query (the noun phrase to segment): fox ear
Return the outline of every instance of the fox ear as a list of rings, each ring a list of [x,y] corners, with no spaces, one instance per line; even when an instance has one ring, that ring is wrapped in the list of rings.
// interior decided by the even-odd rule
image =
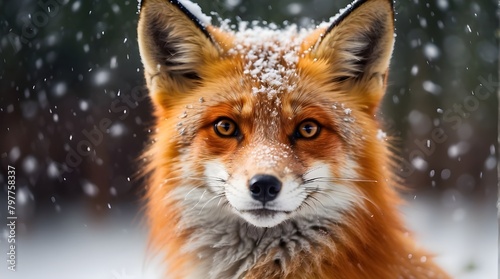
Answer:
[[[196,17],[193,12],[197,13],[196,9],[201,10],[197,5],[191,4],[188,9],[177,0],[142,0],[138,30],[138,37],[140,53],[145,70],[145,75],[151,94],[172,95],[181,95],[198,84],[202,78],[200,70],[205,65],[209,64],[211,60],[219,58],[219,49],[207,28],[210,28],[209,22],[210,18],[203,15]],[[164,97],[160,96],[153,96],[153,100]]]
[[[381,86],[385,86],[387,72],[394,42],[394,23],[393,0],[359,0],[352,4],[333,20],[332,24],[319,34],[319,39],[315,40],[316,44],[310,47],[312,58],[324,60],[331,69],[332,81],[341,82],[352,80],[363,83],[376,78]]]

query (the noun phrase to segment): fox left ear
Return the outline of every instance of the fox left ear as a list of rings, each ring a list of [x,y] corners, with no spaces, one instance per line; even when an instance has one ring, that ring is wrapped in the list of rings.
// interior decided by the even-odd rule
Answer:
[[[309,38],[310,45],[310,58],[323,61],[328,65],[332,82],[342,83],[351,81],[358,85],[369,85],[371,91],[375,90],[374,86],[379,87],[377,91],[382,91],[381,94],[374,93],[373,95],[382,95],[385,88],[388,69],[394,43],[394,23],[393,0],[358,0],[349,6],[343,13],[338,16],[330,26],[316,33],[316,38]],[[379,96],[376,100],[371,100],[378,104]]]
[[[154,103],[160,107],[166,107],[185,95],[202,82],[203,78],[203,70],[209,66],[220,57],[221,48],[224,37],[210,25],[209,18],[201,13],[201,9],[196,5],[188,1],[172,0],[142,0],[138,29],[139,48],[145,71],[146,80]]]

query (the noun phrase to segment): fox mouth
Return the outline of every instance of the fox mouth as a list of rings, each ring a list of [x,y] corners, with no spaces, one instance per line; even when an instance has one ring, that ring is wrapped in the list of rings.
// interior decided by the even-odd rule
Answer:
[[[289,214],[292,212],[288,211],[277,210],[266,208],[261,208],[259,209],[246,210],[242,210],[239,212],[244,213],[251,214],[260,217],[269,217],[271,218],[278,214]]]
[[[271,209],[267,208],[256,208],[258,209],[244,210],[237,210],[237,211],[241,217],[251,224],[258,227],[272,227],[276,226],[282,222],[290,217],[291,211],[287,211]]]

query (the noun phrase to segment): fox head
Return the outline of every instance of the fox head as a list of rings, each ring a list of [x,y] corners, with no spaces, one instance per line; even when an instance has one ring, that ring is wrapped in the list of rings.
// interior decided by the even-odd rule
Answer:
[[[193,220],[209,220],[219,218],[249,223],[257,227],[273,227],[298,218],[335,221],[345,214],[358,208],[369,209],[372,203],[380,204],[388,177],[389,156],[384,142],[377,137],[378,125],[374,115],[385,91],[390,57],[394,42],[393,9],[391,0],[358,0],[340,14],[313,30],[300,29],[292,25],[281,31],[273,25],[263,26],[240,23],[238,31],[216,27],[196,16],[191,3],[183,1],[145,0],[142,5],[138,30],[139,45],[147,83],[155,109],[156,127],[152,146],[145,156],[149,163],[149,171],[153,173],[148,192],[151,214],[166,215],[185,227],[196,226]]]

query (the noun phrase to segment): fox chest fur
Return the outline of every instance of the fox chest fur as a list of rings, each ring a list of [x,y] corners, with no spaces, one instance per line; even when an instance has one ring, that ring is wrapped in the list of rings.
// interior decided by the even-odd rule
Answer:
[[[432,256],[417,247],[404,227],[396,208],[400,201],[394,188],[398,181],[393,178],[391,157],[386,141],[377,137],[380,127],[374,115],[386,89],[388,68],[394,42],[393,8],[390,0],[357,0],[336,17],[312,30],[290,26],[282,30],[275,27],[240,23],[238,31],[212,26],[193,3],[184,1],[145,0],[142,4],[138,30],[140,49],[146,80],[155,109],[156,127],[153,142],[144,155],[148,180],[146,210],[151,230],[151,246],[165,255],[166,278],[449,278],[432,261]]]

